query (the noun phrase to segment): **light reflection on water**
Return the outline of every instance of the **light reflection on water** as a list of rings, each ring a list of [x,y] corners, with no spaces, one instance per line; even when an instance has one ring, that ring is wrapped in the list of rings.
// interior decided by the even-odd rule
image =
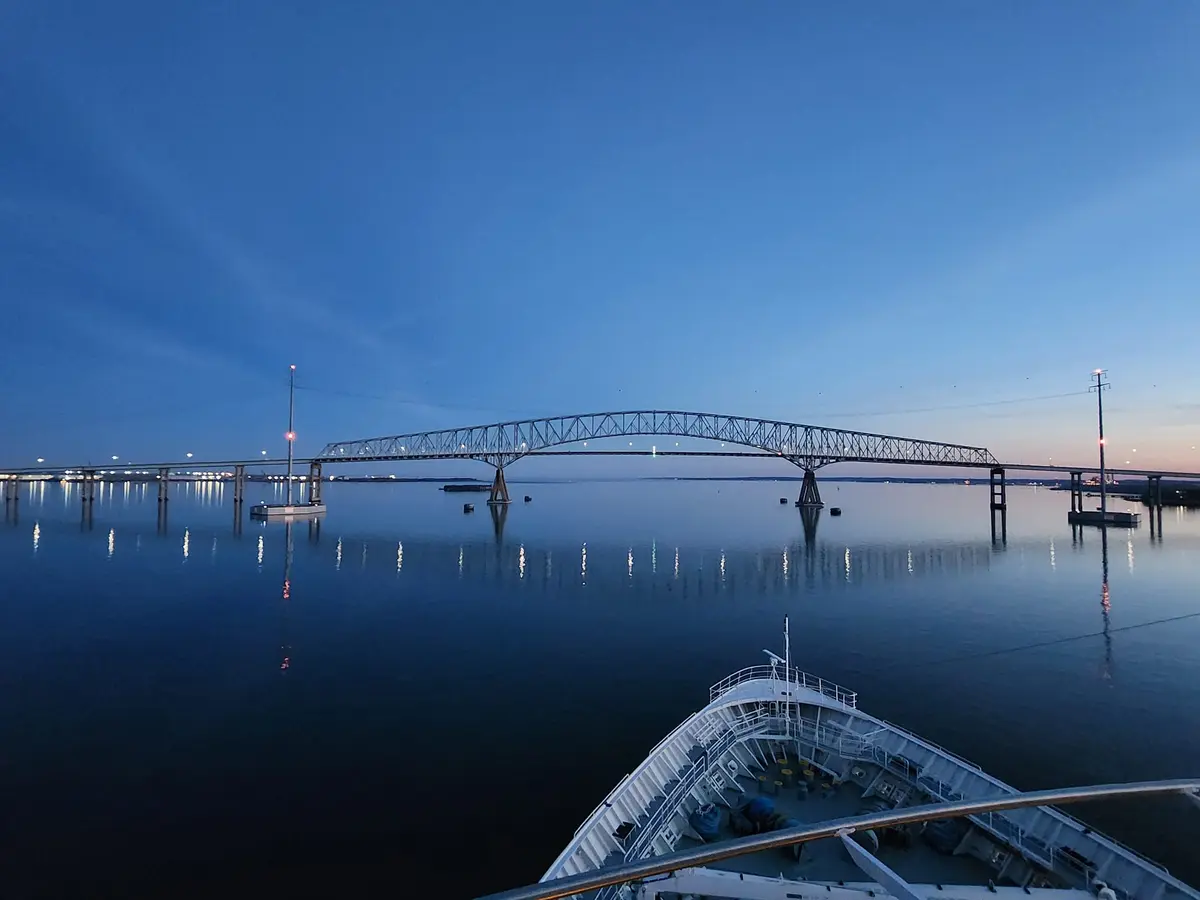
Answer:
[[[22,847],[90,847],[120,873],[138,868],[126,838],[167,862],[187,854],[138,809],[167,809],[170,823],[201,811],[220,827],[206,829],[194,846],[216,858],[258,838],[257,823],[285,815],[299,846],[340,841],[329,822],[352,822],[363,847],[413,840],[393,811],[420,808],[429,840],[415,848],[428,863],[462,873],[464,895],[507,887],[546,867],[587,813],[665,732],[706,699],[708,683],[759,659],[788,613],[800,666],[858,690],[863,708],[920,732],[1021,787],[1194,774],[1192,722],[1200,708],[1200,619],[1137,627],[1200,611],[1193,589],[1200,564],[1200,517],[1168,509],[1162,532],[1070,529],[1065,523],[1068,494],[1010,489],[1006,541],[992,541],[985,489],[840,485],[841,518],[817,518],[813,534],[773,485],[685,483],[529,486],[538,503],[514,508],[498,525],[427,486],[329,486],[330,514],[317,526],[244,523],[238,532],[219,483],[175,491],[163,529],[156,528],[156,493],[98,490],[93,530],[80,527],[80,497],[71,484],[42,488],[36,515],[0,530],[0,571],[12,600],[0,612],[0,678],[31,688],[0,697],[11,736],[5,755],[37,785],[73,778],[69,794],[17,792],[10,805],[27,822]],[[461,819],[438,805],[439,779],[395,779],[396,771],[474,771],[477,741],[445,742],[461,732],[466,710],[473,730],[505,753],[506,776],[472,783],[475,802],[523,837],[519,854],[485,871],[468,871],[442,838],[461,832]],[[1164,838],[1154,809],[1095,821],[1198,881],[1191,851],[1200,829],[1181,818]],[[124,758],[161,773],[151,788],[130,784],[109,835],[82,812],[103,807]],[[352,772],[362,792],[324,791],[320,810],[295,801],[332,771]],[[287,765],[235,792],[222,788],[228,773],[269,770],[285,746]],[[43,751],[50,722],[75,735],[69,757]],[[208,541],[210,564],[181,566],[194,541]],[[1104,753],[1079,755],[1080,735],[1104,735]],[[570,772],[551,783],[541,769],[566,753]],[[657,567],[657,543],[663,543],[671,564]]]

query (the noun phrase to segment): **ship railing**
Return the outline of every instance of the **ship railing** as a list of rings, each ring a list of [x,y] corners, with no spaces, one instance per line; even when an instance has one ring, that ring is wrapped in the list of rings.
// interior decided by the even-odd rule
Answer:
[[[710,687],[710,702],[714,701],[738,685],[755,680],[773,680],[783,683],[788,683],[816,691],[849,708],[857,708],[857,694],[833,682],[792,667],[757,665],[742,669],[728,676]]]
[[[835,725],[818,724],[817,720],[773,714],[761,709],[730,719],[727,727],[710,737],[703,750],[679,777],[662,802],[638,829],[638,835],[625,854],[626,861],[638,860],[652,853],[654,842],[673,817],[684,814],[683,805],[686,798],[704,778],[708,776],[724,754],[738,741],[748,737],[770,735],[782,736],[838,753],[842,758],[874,762],[891,771],[896,771],[893,761],[902,760],[911,766],[910,761],[888,751],[865,736],[855,734]],[[1088,873],[1080,871],[1079,862],[1056,846],[1030,834],[1013,820],[998,812],[986,812],[967,816],[979,825],[1051,870],[1062,873],[1077,872],[1086,880]],[[935,798],[944,802],[960,802],[972,800],[943,781],[919,774],[913,781]],[[1166,867],[1104,835],[1105,842],[1110,842],[1152,869],[1166,874]],[[611,886],[598,893],[596,900],[615,900],[619,895],[619,887]],[[1076,823],[1081,831],[1088,827],[1073,817],[1056,809],[1047,809],[1050,815]],[[1127,892],[1113,884],[1119,897],[1128,900]]]
[[[727,751],[742,738],[772,734],[794,738],[799,737],[849,756],[860,756],[870,742],[841,733],[835,728],[818,727],[815,721],[804,719],[798,721],[759,710],[736,717],[705,746],[703,751],[679,776],[678,780],[655,811],[638,829],[638,836],[628,849],[626,860],[640,859],[648,852],[666,824],[681,811],[681,805],[687,796],[713,769]],[[610,896],[602,893],[597,899]]]
[[[981,767],[967,759],[903,727],[886,720],[879,720],[889,728],[956,761],[978,772],[983,772]]]
[[[1200,779],[1173,780],[1111,785],[1099,785],[996,796],[976,800],[924,805],[879,811],[724,841],[716,845],[706,844],[675,851],[656,858],[643,858],[509,890],[479,900],[557,900],[581,896],[590,891],[628,885],[687,868],[706,865],[739,855],[778,849],[852,833],[1011,809],[1048,806],[1110,797],[1158,794],[1185,794],[1193,798],[1200,796]],[[1200,892],[1177,879],[1164,875],[1164,887],[1172,888],[1184,897],[1200,900]],[[1158,888],[1153,894],[1161,897],[1164,888]]]
[[[743,736],[759,729],[762,717],[756,717],[754,722],[739,723],[719,735],[680,776],[679,780],[668,793],[664,801],[638,830],[638,836],[625,854],[627,860],[639,859],[648,852],[664,827],[674,816],[681,813],[684,800],[697,785],[707,776],[723,754],[728,750]]]
[[[1075,872],[1086,885],[1089,873],[1082,869],[1078,859],[1063,852],[1063,848],[1030,834],[1020,825],[1002,813],[989,812],[969,816],[972,820],[1048,868],[1061,873]],[[1166,867],[1111,837],[1099,834],[1077,818],[1054,808],[1042,808],[1052,817],[1069,822],[1082,834],[1088,835],[1098,843],[1111,845],[1119,851],[1132,857],[1140,864],[1160,873],[1168,873]],[[929,776],[919,776],[916,780],[919,786],[937,799],[947,802],[971,800],[947,784]],[[1109,884],[1121,896],[1128,894],[1117,885]]]
[[[839,753],[843,758],[874,762],[895,773],[904,775],[911,761],[889,751],[870,740],[824,726],[817,727],[814,721],[801,718],[798,722],[792,719],[789,724],[795,729],[795,735],[805,742]],[[1023,827],[1002,813],[987,813],[969,817],[983,827],[1050,869],[1061,872],[1080,871],[1079,862],[1056,846],[1028,833]],[[1164,866],[1132,848],[1106,835],[1100,835],[1076,817],[1057,809],[1046,809],[1051,816],[1070,823],[1081,833],[1088,834],[1097,842],[1111,845],[1146,866],[1163,873],[1168,871]],[[919,775],[915,780],[916,784],[937,799],[947,802],[973,800],[942,781],[927,775]],[[1126,893],[1113,884],[1119,896]],[[917,737],[904,729],[897,729],[910,736]],[[967,762],[952,754],[947,754],[962,762]],[[977,771],[982,771],[975,765],[966,763]]]

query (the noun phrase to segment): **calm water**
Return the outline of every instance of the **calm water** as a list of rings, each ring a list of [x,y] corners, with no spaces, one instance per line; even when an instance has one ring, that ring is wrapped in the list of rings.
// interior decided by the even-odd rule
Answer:
[[[432,485],[332,485],[321,526],[234,523],[227,490],[177,488],[165,527],[156,522],[155,487],[112,485],[96,501],[91,524],[81,523],[78,495],[56,485],[26,491],[0,533],[0,760],[4,896],[214,894],[251,885],[282,894],[319,886],[407,894],[431,865],[456,878],[463,897],[537,879],[604,794],[677,722],[707,701],[708,684],[780,647],[782,615],[790,613],[799,665],[859,691],[861,707],[941,743],[1021,788],[1200,774],[1200,517],[1167,509],[1161,532],[1114,530],[1071,535],[1067,493],[1012,488],[1006,544],[991,541],[985,487],[826,484],[826,501],[845,508],[841,519],[824,515],[808,541],[797,509],[777,502],[797,484],[717,482],[619,482],[513,485],[535,497],[496,524],[482,502],[466,517],[463,495],[443,495]],[[1200,881],[1200,814],[1173,799],[1075,810],[1195,883]],[[269,486],[251,486],[252,501],[269,495]]]

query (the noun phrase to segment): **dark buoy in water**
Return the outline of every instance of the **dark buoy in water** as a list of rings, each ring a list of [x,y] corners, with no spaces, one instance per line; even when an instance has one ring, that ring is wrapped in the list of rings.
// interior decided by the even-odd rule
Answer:
[[[470,503],[465,503],[463,506],[463,513],[472,513],[474,510],[474,504]]]
[[[527,502],[531,502],[532,498],[530,495],[525,495],[524,498],[524,502],[529,503]]]
[[[830,512],[831,516],[839,516],[843,513],[840,507],[831,507]]]
[[[781,505],[785,505],[788,503],[788,499],[785,497],[781,497],[779,501]]]

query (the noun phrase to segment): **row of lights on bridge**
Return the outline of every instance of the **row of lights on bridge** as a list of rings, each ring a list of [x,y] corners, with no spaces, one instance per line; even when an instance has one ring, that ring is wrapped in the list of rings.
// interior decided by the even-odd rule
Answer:
[[[295,437],[295,432],[288,432],[284,435],[288,441],[294,441]],[[36,462],[41,465],[46,461],[44,457],[37,457]],[[266,457],[268,453],[267,449],[260,450],[261,456]],[[191,459],[195,455],[191,452],[186,452],[186,458]],[[114,461],[119,461],[119,455],[114,455],[110,458]],[[1053,464],[1053,457],[1048,457],[1048,464]],[[1127,459],[1124,464],[1128,465],[1131,464],[1131,459]],[[1138,449],[1132,448],[1131,453],[1136,454]],[[582,445],[588,447],[588,442],[583,440]],[[1190,450],[1197,450],[1196,445],[1192,445]],[[465,450],[465,444],[461,444],[460,448]],[[627,444],[632,447],[633,443],[632,441]],[[679,442],[675,442],[675,446],[679,447]],[[724,447],[725,443],[721,442],[720,446]],[[402,446],[400,450],[404,451],[406,449]],[[525,447],[524,441],[521,446]],[[1102,438],[1101,443],[1105,443]]]
[[[44,457],[37,457],[35,461],[39,464],[43,464],[47,461]],[[185,455],[187,459],[192,459],[194,455],[193,452],[187,452]],[[112,455],[111,457],[112,461],[116,462],[121,458],[117,455]],[[289,441],[294,439],[294,433],[289,433],[286,435]],[[268,452],[266,449],[259,451],[263,457],[267,456]],[[127,459],[126,464],[130,464]]]

